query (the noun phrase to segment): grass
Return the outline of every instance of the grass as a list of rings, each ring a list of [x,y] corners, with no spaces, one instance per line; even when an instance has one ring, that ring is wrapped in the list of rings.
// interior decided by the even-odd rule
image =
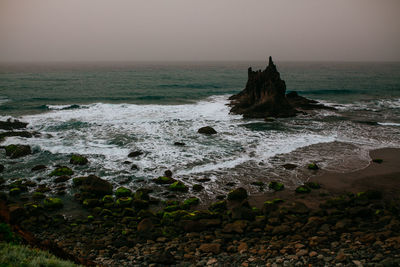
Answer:
[[[68,261],[61,260],[47,252],[38,250],[39,249],[33,249],[25,246],[12,244],[8,243],[0,242],[0,267],[15,267],[19,266],[24,267],[32,267],[36,266],[51,267],[61,267],[80,266]]]

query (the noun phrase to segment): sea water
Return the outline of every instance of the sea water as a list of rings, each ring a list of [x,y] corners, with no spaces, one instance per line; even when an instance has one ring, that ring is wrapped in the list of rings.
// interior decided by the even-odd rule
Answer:
[[[202,178],[210,178],[211,182],[206,184],[207,193],[222,193],[229,189],[225,184],[233,182],[255,192],[259,189],[251,186],[251,182],[278,180],[284,182],[289,188],[301,184],[312,174],[305,166],[311,162],[317,162],[323,169],[342,172],[363,168],[369,164],[369,149],[385,147],[400,147],[400,63],[367,63],[277,62],[278,70],[286,83],[288,91],[298,91],[300,95],[317,100],[338,110],[321,110],[311,114],[265,122],[261,119],[245,120],[242,116],[229,114],[228,97],[244,89],[247,78],[247,67],[266,68],[262,62],[111,63],[95,63],[1,64],[0,69],[0,121],[12,117],[29,123],[28,130],[41,133],[33,138],[8,138],[1,145],[16,143],[29,144],[33,148],[34,154],[19,160],[11,160],[2,155],[0,163],[6,165],[6,171],[2,175],[7,178],[24,177],[34,179],[45,179],[55,165],[66,165],[71,154],[83,154],[89,159],[89,167],[75,167],[75,175],[96,174],[115,183],[136,187],[144,186],[168,169],[172,170],[175,177],[190,185]],[[204,126],[211,126],[219,133],[212,136],[198,134],[197,129]],[[38,164],[50,166],[46,173],[32,173],[29,169]],[[143,155],[136,158],[128,158],[129,152],[137,150],[144,151]],[[286,163],[299,165],[295,170],[287,170],[281,166]],[[174,142],[183,142],[186,146],[175,146]]]

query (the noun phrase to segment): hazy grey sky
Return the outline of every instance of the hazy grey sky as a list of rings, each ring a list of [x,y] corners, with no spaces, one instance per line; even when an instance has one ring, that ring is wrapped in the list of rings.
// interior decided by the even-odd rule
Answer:
[[[278,60],[393,60],[400,61],[400,0],[222,0],[55,0],[0,0],[0,61],[44,61],[139,60],[158,60],[162,61],[179,60],[261,60],[271,55]]]

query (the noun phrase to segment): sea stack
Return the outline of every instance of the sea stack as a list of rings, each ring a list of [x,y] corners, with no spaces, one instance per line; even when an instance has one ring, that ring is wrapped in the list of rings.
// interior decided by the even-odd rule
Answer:
[[[269,63],[265,70],[252,71],[251,66],[248,70],[248,80],[245,89],[239,93],[230,97],[231,112],[237,114],[243,114],[244,117],[249,118],[283,117],[290,117],[296,115],[296,110],[288,101],[285,95],[286,91],[286,83],[280,78],[280,74],[273,62],[271,57],[269,57]]]

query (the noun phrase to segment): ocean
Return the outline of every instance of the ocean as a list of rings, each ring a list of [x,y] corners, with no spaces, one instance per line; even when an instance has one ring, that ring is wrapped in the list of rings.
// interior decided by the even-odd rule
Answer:
[[[239,115],[229,114],[228,97],[242,90],[246,84],[248,66],[254,69],[265,68],[266,62],[206,62],[152,63],[107,62],[96,63],[0,64],[0,120],[15,118],[29,123],[29,131],[41,133],[32,138],[11,137],[6,139],[1,145],[16,143],[29,144],[33,148],[34,154],[18,160],[11,160],[0,154],[0,164],[7,166],[2,176],[6,178],[22,177],[40,181],[50,181],[47,175],[57,164],[66,165],[73,153],[85,155],[89,160],[89,166],[74,167],[75,175],[95,174],[111,181],[116,185],[126,185],[132,188],[150,186],[151,179],[160,176],[168,169],[172,170],[174,177],[192,186],[202,178],[208,178],[212,181],[204,184],[206,194],[221,194],[230,189],[230,183],[243,186],[255,194],[260,188],[250,184],[255,181],[280,181],[290,188],[301,184],[315,173],[306,169],[308,163],[315,162],[324,170],[342,172],[350,171],[366,167],[370,161],[368,150],[385,147],[400,147],[400,63],[276,62],[281,78],[285,80],[288,92],[296,91],[301,95],[337,108],[336,111],[317,111],[310,115],[300,115],[294,118],[277,119],[269,122],[257,119],[244,119]],[[214,136],[205,136],[197,133],[197,129],[207,125],[212,126],[219,133]],[[45,173],[33,173],[29,170],[37,164],[44,164],[50,167]],[[142,150],[144,154],[136,158],[127,158],[130,151]],[[297,168],[289,171],[281,166],[287,163],[297,164]],[[186,146],[175,146],[174,142],[183,142]]]

